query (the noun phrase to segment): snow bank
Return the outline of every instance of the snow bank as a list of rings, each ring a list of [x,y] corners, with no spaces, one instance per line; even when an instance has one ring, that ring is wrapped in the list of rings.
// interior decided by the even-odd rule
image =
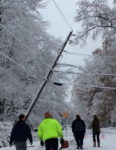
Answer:
[[[12,123],[10,122],[0,122],[0,148],[5,147],[7,147],[9,144],[9,139],[12,126]]]

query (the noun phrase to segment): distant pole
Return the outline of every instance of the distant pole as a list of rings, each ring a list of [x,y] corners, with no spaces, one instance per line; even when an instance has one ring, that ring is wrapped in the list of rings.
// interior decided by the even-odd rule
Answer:
[[[60,52],[56,58],[51,68],[46,76],[45,81],[44,79],[40,87],[40,88],[35,97],[32,101],[25,115],[26,116],[26,120],[27,120],[32,110],[40,96],[45,86],[48,81],[50,76],[52,73],[52,71],[57,64],[57,62],[59,59],[66,45],[69,40],[71,35],[72,35],[73,31],[70,31],[70,32],[67,37],[64,43],[63,44],[63,45]]]

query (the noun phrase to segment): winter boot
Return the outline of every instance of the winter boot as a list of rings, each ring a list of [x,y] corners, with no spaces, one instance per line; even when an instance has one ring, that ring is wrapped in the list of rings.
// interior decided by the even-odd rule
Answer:
[[[100,142],[98,142],[98,147],[100,147]]]
[[[76,148],[79,149],[79,146]]]
[[[96,142],[94,142],[93,146],[96,147]]]

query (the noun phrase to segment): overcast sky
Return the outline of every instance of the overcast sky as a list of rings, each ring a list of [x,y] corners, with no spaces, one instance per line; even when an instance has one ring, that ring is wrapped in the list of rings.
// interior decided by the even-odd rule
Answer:
[[[61,15],[53,2],[53,0],[50,0],[48,6],[44,9],[41,10],[41,12],[44,18],[49,21],[49,23],[48,32],[56,37],[60,37],[64,41],[67,35],[70,31],[71,29],[69,28]],[[76,11],[76,4],[77,0],[55,0],[57,4],[60,8],[64,15],[67,19],[74,32],[72,33],[76,33],[77,29],[77,27],[79,32],[80,28],[74,21],[74,19]],[[81,47],[78,45],[74,47],[68,45],[66,48],[66,50],[78,53],[87,54],[91,54],[96,48],[100,47],[101,43],[101,40],[99,39],[96,41],[88,40],[88,44],[87,44],[83,47]],[[70,63],[76,65],[83,65],[84,63],[83,58],[85,58],[85,56],[70,55],[65,53],[65,55],[63,55],[63,61],[66,63]],[[113,0],[109,0],[111,1]]]

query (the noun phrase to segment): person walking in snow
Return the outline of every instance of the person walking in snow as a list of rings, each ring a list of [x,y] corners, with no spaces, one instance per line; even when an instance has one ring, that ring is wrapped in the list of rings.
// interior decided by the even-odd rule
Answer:
[[[100,122],[97,116],[95,114],[93,117],[92,126],[93,140],[93,144],[94,142],[93,146],[96,147],[96,138],[97,140],[97,146],[100,147]]]
[[[52,118],[52,114],[49,112],[47,112],[43,115],[45,116],[45,120],[44,118],[43,120],[40,124],[38,128],[38,138],[39,136],[41,146],[45,145],[44,144],[45,141],[45,144],[46,150],[58,150],[58,137],[62,138],[61,139],[61,142],[63,142],[63,135],[62,128],[60,124],[56,119]]]
[[[29,126],[27,126],[29,125],[25,123],[25,116],[22,114],[20,114],[19,117],[19,121],[17,122],[16,123],[13,127],[12,131],[11,132],[10,141],[9,145],[10,144],[11,147],[14,142],[16,149],[17,150],[26,150],[27,148],[27,143],[26,145],[27,138],[28,138],[32,146],[33,141],[31,131]]]
[[[77,149],[80,149],[78,148],[83,149],[83,141],[86,130],[86,127],[84,122],[81,118],[79,114],[75,116],[77,117],[76,118],[72,123],[72,131],[74,135],[77,145]]]

